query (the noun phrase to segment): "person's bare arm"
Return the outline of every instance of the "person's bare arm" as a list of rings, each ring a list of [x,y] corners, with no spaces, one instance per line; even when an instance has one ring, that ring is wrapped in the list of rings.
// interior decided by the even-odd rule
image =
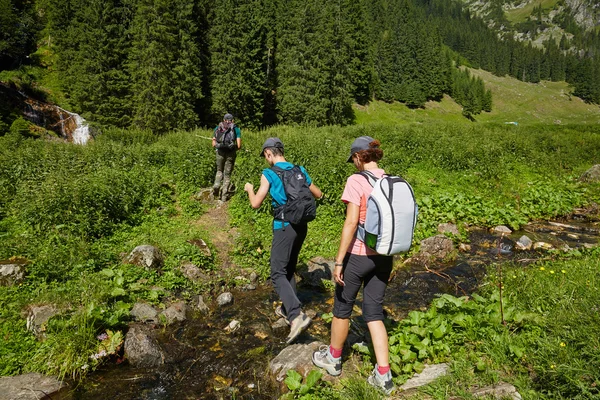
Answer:
[[[323,195],[323,194],[319,187],[318,187],[312,183],[311,184],[309,187],[310,190],[313,196],[317,199],[321,199]]]
[[[237,143],[237,149],[241,149],[241,138],[239,137],[236,139]]]
[[[335,282],[343,286],[344,284],[343,280],[342,265],[344,258],[355,235],[359,220],[359,211],[360,209],[358,205],[351,203],[347,203],[346,218],[343,226],[340,244],[337,255],[335,259],[335,265],[333,277]]]
[[[261,181],[260,186],[257,192],[255,194],[253,185],[250,183],[245,183],[244,189],[248,194],[251,206],[255,209],[259,208],[266,197],[270,187],[270,185],[267,179],[264,175],[261,175]]]

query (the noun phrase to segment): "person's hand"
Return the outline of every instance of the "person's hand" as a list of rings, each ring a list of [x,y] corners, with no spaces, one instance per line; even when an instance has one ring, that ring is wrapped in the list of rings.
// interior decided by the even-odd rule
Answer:
[[[246,183],[244,187],[244,190],[247,192],[254,191],[253,186],[251,183]]]
[[[343,275],[342,271],[343,267],[342,265],[336,265],[334,269],[333,277],[335,282],[340,285],[343,286],[345,285],[343,279]]]

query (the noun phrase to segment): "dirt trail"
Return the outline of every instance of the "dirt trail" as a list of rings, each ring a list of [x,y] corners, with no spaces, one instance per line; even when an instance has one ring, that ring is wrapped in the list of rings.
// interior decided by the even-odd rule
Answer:
[[[212,200],[207,196],[201,200],[209,209],[194,223],[203,228],[206,232],[210,234],[210,241],[217,251],[216,258],[217,265],[221,266],[225,269],[233,266],[229,254],[234,247],[238,229],[230,227],[228,209],[228,203]]]

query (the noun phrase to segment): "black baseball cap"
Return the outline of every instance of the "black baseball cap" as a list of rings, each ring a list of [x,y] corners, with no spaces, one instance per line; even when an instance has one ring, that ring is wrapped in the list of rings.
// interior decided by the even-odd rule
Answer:
[[[263,145],[262,148],[260,155],[262,157],[264,157],[264,153],[265,149],[273,147],[282,148],[283,150],[284,146],[282,142],[279,138],[275,137],[271,137],[267,139],[266,140]]]

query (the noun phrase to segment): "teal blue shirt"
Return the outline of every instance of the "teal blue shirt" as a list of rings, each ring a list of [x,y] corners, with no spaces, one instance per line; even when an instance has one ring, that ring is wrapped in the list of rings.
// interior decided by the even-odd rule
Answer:
[[[275,209],[276,206],[285,204],[287,200],[282,182],[278,175],[271,169],[269,168],[263,170],[263,174],[270,184],[269,192],[272,198],[272,205]],[[279,162],[274,165],[284,170],[289,170],[293,168],[294,164],[287,162]],[[280,229],[290,224],[289,223],[278,220],[274,220],[273,225],[274,230]],[[300,166],[301,171],[305,175],[307,184],[310,186],[312,181],[304,167]]]

